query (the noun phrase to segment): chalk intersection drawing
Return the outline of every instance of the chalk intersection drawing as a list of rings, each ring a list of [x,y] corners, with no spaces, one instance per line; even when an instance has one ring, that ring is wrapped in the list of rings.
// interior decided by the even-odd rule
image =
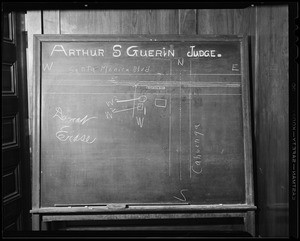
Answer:
[[[132,76],[166,76],[170,80],[158,82],[158,81],[120,80],[114,76],[128,75],[120,73],[116,74],[94,74],[86,73],[81,76],[87,76],[91,75],[96,76],[106,76],[109,78],[103,83],[96,84],[96,86],[114,87],[119,86],[133,89],[129,92],[120,93],[118,92],[113,93],[79,92],[63,92],[59,93],[55,92],[49,92],[44,94],[62,94],[66,95],[70,94],[87,95],[109,95],[104,104],[105,106],[104,117],[109,121],[113,120],[116,115],[128,115],[137,126],[139,130],[145,128],[153,111],[164,111],[168,112],[168,176],[178,175],[178,172],[173,171],[174,166],[179,165],[179,181],[186,177],[182,177],[184,165],[188,165],[189,177],[191,179],[204,173],[203,166],[203,152],[201,145],[205,140],[205,131],[200,119],[195,118],[192,103],[193,99],[201,96],[226,95],[242,95],[239,93],[197,93],[192,92],[194,88],[241,88],[240,82],[229,82],[225,83],[219,82],[194,82],[195,76],[220,76],[224,75],[241,76],[241,74],[237,73],[240,69],[238,64],[232,63],[232,69],[233,73],[193,73],[193,61],[198,61],[197,58],[186,60],[183,58],[178,58],[176,62],[177,66],[188,66],[188,69],[182,69],[182,72],[174,72],[175,69],[170,59],[169,71],[165,73],[151,73],[143,74],[135,73],[129,74]],[[97,139],[85,134],[81,136],[68,136],[68,130],[69,126],[65,125],[55,134],[60,141],[66,141],[75,142],[80,141],[90,144],[94,143]],[[182,141],[183,131],[182,126],[184,117],[186,122],[186,117],[188,117],[189,139],[189,155],[188,162],[182,160]],[[181,189],[178,195],[173,196],[174,199],[183,202],[187,201],[186,194],[189,189]],[[68,119],[83,124],[98,117],[85,116],[80,118]],[[50,73],[54,63],[42,65],[46,75],[52,75],[55,73]],[[172,115],[178,112],[179,121],[179,127],[172,126]],[[172,138],[177,135],[176,131],[178,131],[179,146],[172,147]],[[56,111],[55,118],[63,118],[61,108],[57,106]],[[178,108],[172,107],[172,101],[175,101],[179,98]],[[183,97],[188,97],[188,105],[183,105],[182,100]],[[90,86],[95,85],[95,82],[87,84],[86,82],[77,86]],[[178,76],[177,82],[170,82],[171,76]],[[178,87],[175,94],[167,88]],[[57,86],[68,85],[72,85],[66,82],[56,84]],[[175,148],[179,152],[179,156],[175,154]],[[223,154],[224,148],[220,153]],[[188,94],[185,90],[188,89]]]

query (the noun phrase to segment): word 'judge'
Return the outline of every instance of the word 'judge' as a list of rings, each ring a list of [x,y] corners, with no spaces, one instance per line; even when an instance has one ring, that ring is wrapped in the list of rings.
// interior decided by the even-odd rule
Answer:
[[[156,49],[147,47],[149,48],[144,49],[140,47],[135,45],[124,48],[119,44],[117,45],[113,45],[112,49],[96,48],[91,49],[79,48],[66,48],[62,45],[54,45],[50,54],[50,56],[56,55],[58,54],[62,54],[69,57],[73,56],[78,57],[82,56],[93,57],[105,57],[105,54],[115,57],[127,56],[128,57],[155,57],[166,58],[177,57],[175,51],[174,46],[172,45],[168,47],[163,47]],[[221,57],[221,54],[217,54],[215,50],[210,50],[196,49],[195,46],[189,46],[186,53],[186,57],[210,57],[212,58],[217,57]]]

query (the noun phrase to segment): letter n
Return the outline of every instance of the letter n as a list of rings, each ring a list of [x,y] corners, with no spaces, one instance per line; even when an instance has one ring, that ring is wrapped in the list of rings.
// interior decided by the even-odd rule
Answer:
[[[179,65],[183,66],[184,64],[184,58],[180,58],[179,60],[178,58],[177,65]]]

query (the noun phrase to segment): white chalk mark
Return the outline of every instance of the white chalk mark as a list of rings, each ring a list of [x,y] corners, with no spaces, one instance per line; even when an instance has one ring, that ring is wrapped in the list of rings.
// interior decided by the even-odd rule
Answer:
[[[138,100],[141,102],[145,102],[147,99],[148,98],[144,95],[141,95],[143,96],[138,96],[140,97],[132,99],[120,100],[116,99],[116,102],[120,103],[133,101]]]
[[[49,71],[52,69],[53,63],[52,61],[49,67],[48,62],[47,64],[43,64],[43,69],[45,72],[47,68]]]
[[[138,107],[134,107],[132,108],[125,109],[114,111],[113,112],[113,113],[117,113],[131,110],[135,109]]]
[[[183,193],[184,191],[188,191],[188,189],[182,189],[180,192],[183,198],[184,199],[180,198],[179,198],[175,196],[173,196],[174,198],[180,201],[184,201],[183,202],[187,200],[184,194]]]
[[[189,97],[189,125],[190,141],[190,164],[189,162],[190,166],[189,168],[190,174],[190,179],[192,176],[192,89],[190,86]],[[191,79],[190,77],[190,81],[191,83]],[[191,65],[191,60],[190,63]]]
[[[146,115],[146,106],[144,109],[144,115]]]
[[[134,98],[133,99],[137,98],[136,97],[136,93],[137,85],[135,85],[134,88],[135,88],[134,93]],[[135,101],[134,99],[133,106],[132,119],[134,116],[134,111],[135,105]]]
[[[105,112],[106,118],[108,119],[112,119],[112,114],[108,112]]]
[[[140,99],[138,98],[136,98],[134,99],[120,100],[117,99],[116,102],[120,103],[133,101],[136,100]]]
[[[143,118],[137,117],[136,116],[137,123],[142,129],[143,125],[144,117]]]
[[[238,64],[232,64],[232,71],[239,71],[238,66]]]
[[[184,58],[179,58],[177,62],[177,65],[179,65],[183,66],[184,64]]]
[[[64,126],[60,128],[60,129],[55,135],[60,141],[64,142],[69,140],[72,144],[72,142],[77,142],[79,141],[84,142],[88,144],[92,144],[97,139],[95,138],[94,137],[93,141],[89,141],[91,137],[85,134],[81,135],[79,135],[79,134],[75,136],[71,135],[69,135],[69,132],[63,129],[70,127],[68,126]]]
[[[114,104],[114,102],[117,98],[118,97],[114,96],[111,101],[106,101],[107,106],[109,107],[109,106]]]
[[[192,166],[192,171],[197,174],[201,174],[202,172],[202,167],[200,171],[195,171],[193,167]]]
[[[195,124],[195,129],[198,129],[199,128],[201,124]]]
[[[88,119],[88,115],[86,115],[82,118],[78,117],[71,117],[64,114],[61,107],[56,107],[56,112],[53,116],[52,118],[54,118],[56,117],[63,121],[71,123],[75,123],[84,125],[87,122],[92,119],[97,119],[97,117],[89,117]]]
[[[155,101],[155,106],[157,107],[166,108],[167,104],[167,100],[166,99],[162,99],[156,98]]]
[[[223,154],[224,150],[225,149],[222,149],[221,154]]]
[[[143,103],[138,103],[137,108],[137,110],[142,111],[143,109]]]
[[[197,135],[201,135],[204,136],[204,134],[196,131],[194,131],[194,133],[197,137]]]
[[[171,112],[172,114],[171,109],[171,101],[172,95],[170,95],[170,103],[169,107],[170,105],[169,114],[169,176],[171,176],[171,125],[172,121],[171,116],[172,118]]]
[[[181,75],[180,77],[180,91],[179,106],[179,114],[180,116],[179,121],[180,121],[179,125],[180,131],[179,130],[180,134],[180,150],[179,157],[180,173],[180,180],[182,180],[181,171],[181,138],[182,132],[181,134],[182,129],[181,125],[182,119],[181,121],[182,115],[182,102],[181,104],[182,99],[181,86]]]

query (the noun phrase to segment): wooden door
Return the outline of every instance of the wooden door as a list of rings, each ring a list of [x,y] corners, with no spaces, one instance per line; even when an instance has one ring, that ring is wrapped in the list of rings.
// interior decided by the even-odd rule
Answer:
[[[29,210],[30,206],[30,165],[28,135],[27,89],[26,70],[26,46],[24,26],[24,13],[2,12],[2,189],[3,217],[3,225],[2,232],[11,231],[27,230],[30,226]]]

